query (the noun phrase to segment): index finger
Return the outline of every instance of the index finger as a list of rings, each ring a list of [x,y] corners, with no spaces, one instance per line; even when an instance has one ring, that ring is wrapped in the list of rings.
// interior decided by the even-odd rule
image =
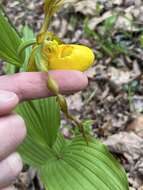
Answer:
[[[26,73],[21,73],[10,75],[1,76],[0,79],[0,90],[5,90],[14,92],[18,96],[20,101],[25,100],[29,100],[33,99],[44,98],[52,95],[52,93],[48,90],[47,85],[47,81],[48,73],[44,72],[28,72]],[[79,91],[85,88],[88,82],[86,76],[82,73],[78,71],[50,71],[49,73],[57,82],[59,86],[61,94],[68,94],[70,93]]]

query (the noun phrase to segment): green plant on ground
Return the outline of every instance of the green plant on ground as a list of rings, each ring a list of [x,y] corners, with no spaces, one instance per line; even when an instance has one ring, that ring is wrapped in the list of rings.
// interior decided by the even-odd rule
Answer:
[[[123,88],[124,91],[127,92],[128,96],[129,107],[131,111],[133,110],[136,111],[138,110],[135,110],[133,100],[133,96],[134,96],[137,89],[138,89],[139,83],[137,80],[136,80],[129,82],[129,83],[124,85]]]
[[[84,24],[84,32],[85,36],[86,36],[95,40],[96,44],[99,46],[99,50],[104,53],[103,54],[103,55],[111,57],[113,59],[117,57],[118,55],[123,54],[127,55],[128,53],[128,49],[125,44],[124,44],[121,42],[117,42],[113,37],[113,35],[115,32],[116,31],[114,27],[118,19],[119,15],[119,14],[115,13],[114,14],[106,18],[105,21],[102,22],[98,28],[99,30],[92,30],[89,26],[88,20],[86,17]],[[128,33],[124,34],[126,33],[122,31],[121,32],[123,35],[124,36],[128,35]]]
[[[37,169],[41,180],[47,190],[127,190],[129,189],[126,175],[124,169],[101,142],[88,134],[92,122],[86,121],[82,122],[78,120],[68,112],[68,110],[65,98],[59,94],[58,86],[54,80],[48,77],[47,82],[47,87],[57,96],[44,99],[29,101],[20,104],[16,110],[24,119],[26,123],[28,132],[27,136],[23,144],[20,146],[19,151],[25,163],[30,165]],[[62,0],[45,0],[45,19],[41,31],[37,37],[28,26],[24,26],[22,33],[19,33],[10,25],[9,20],[2,10],[0,10],[0,58],[6,62],[5,70],[8,74],[18,72],[28,71],[30,63],[34,69],[37,71],[43,71],[48,72],[48,69],[45,65],[45,55],[42,54],[42,48],[46,46],[46,50],[50,53],[57,52],[57,47],[60,47],[61,41],[57,36],[47,31],[49,23],[53,14],[61,6]],[[74,123],[78,130],[72,139],[68,140],[64,138],[60,131],[60,110],[64,112],[67,117]],[[64,52],[64,56],[69,55],[70,50],[68,45],[68,50]],[[46,58],[46,63],[50,63],[51,60]],[[87,48],[84,54],[88,54]]]

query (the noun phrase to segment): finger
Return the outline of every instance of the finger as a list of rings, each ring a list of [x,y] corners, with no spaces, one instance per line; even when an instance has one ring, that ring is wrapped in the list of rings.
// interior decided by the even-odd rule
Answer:
[[[0,175],[0,189],[1,189],[8,186],[9,185],[14,181],[21,171],[23,166],[21,158],[19,154],[18,153],[14,153],[8,157],[4,160],[0,162],[0,170],[1,168]]]
[[[7,91],[0,90],[0,115],[8,114],[9,113],[15,108],[19,101],[18,97],[15,93]]]
[[[16,115],[8,115],[10,116],[5,116],[0,118],[0,160],[2,160],[11,153],[15,151],[15,150],[21,142],[22,142],[26,135],[26,129],[24,121],[20,116]]]
[[[21,100],[26,100],[30,99],[43,98],[51,95],[50,91],[47,88],[47,79],[48,73],[36,72],[29,73],[31,72],[27,73],[21,73],[13,75],[0,77],[0,89],[2,90],[6,90],[11,91],[16,93],[20,99]],[[78,71],[49,71],[50,75],[56,80],[59,85],[60,89],[60,92],[65,94],[75,92],[81,90],[86,87],[87,83],[87,79],[84,74]]]
[[[10,187],[6,187],[1,189],[0,190],[16,190],[18,189],[13,186],[8,186]]]

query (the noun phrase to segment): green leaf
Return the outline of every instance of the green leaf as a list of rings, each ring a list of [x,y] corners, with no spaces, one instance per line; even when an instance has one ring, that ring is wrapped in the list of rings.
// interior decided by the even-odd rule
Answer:
[[[47,71],[49,70],[44,66],[46,65],[42,64],[43,57],[42,56],[42,48],[41,50],[42,46],[43,45],[39,45],[39,47],[38,45],[36,49],[35,47],[35,53],[34,51],[35,59],[35,64],[38,71],[48,72]]]
[[[141,48],[143,48],[143,33],[141,34],[139,39]]]
[[[25,141],[24,143],[26,143],[30,144],[29,146],[29,150],[32,149],[33,146],[35,146],[35,142],[36,142],[40,145],[44,146],[48,147],[47,146],[51,147],[55,141],[57,137],[57,133],[60,126],[60,120],[59,107],[54,97],[49,97],[51,98],[31,101],[25,102],[18,106],[17,110],[16,110],[25,120],[28,131],[28,136]]]
[[[67,146],[65,142],[61,143],[61,139],[59,144],[63,146],[58,147],[59,153],[54,157],[49,157],[46,164],[41,166],[40,173],[41,178],[44,183],[47,190],[105,190],[127,190],[129,189],[126,175],[123,169],[102,143],[92,137],[87,147],[86,143],[82,137],[77,137],[69,144]]]
[[[17,53],[20,58],[21,56],[21,55],[25,49],[35,44],[36,44],[36,39],[32,39],[27,41],[22,42],[18,49],[18,52]]]
[[[3,67],[3,69],[4,73],[8,75],[9,74],[14,74],[18,72],[17,67],[14,65],[7,63],[5,63]]]
[[[35,35],[31,28],[27,25],[25,25],[24,27],[23,25],[22,32],[23,36],[23,40],[27,41],[28,40],[35,38]]]
[[[26,25],[22,28],[23,39],[24,43],[26,41],[32,40],[30,39],[35,39],[35,36],[33,31]],[[30,55],[32,51],[32,47],[29,47],[25,49],[25,56],[24,65],[23,63],[22,67],[20,71],[27,71],[27,68]]]
[[[6,17],[2,11],[1,6],[0,8],[0,59],[4,60],[5,61],[10,63],[19,67],[23,62],[23,56],[20,58],[17,57],[17,50],[19,46],[21,43],[21,39],[19,35],[9,22],[8,18]]]
[[[118,15],[113,15],[109,17],[105,20],[104,25],[107,32],[108,29],[108,31],[113,28],[114,24],[115,25],[118,18]]]
[[[28,134],[25,141],[24,142],[20,147],[18,150],[18,151],[21,155],[25,163],[26,163],[38,169],[39,168],[46,163],[48,159],[53,158],[54,155],[52,151],[49,146],[45,144],[37,137],[37,141],[35,138],[33,140],[33,136],[29,134]],[[28,131],[30,130],[29,128]]]
[[[23,103],[18,107],[17,111],[25,120],[27,126],[28,134],[23,144],[19,149],[19,153],[20,152],[25,162],[37,168],[40,175],[41,179],[45,186],[47,190],[101,190],[128,190],[128,184],[126,175],[123,169],[120,165],[115,159],[109,152],[107,148],[100,142],[92,137],[89,138],[88,146],[83,137],[78,136],[71,140],[65,140],[60,132],[57,139],[57,134],[60,125],[59,120],[59,108],[56,102],[56,98],[51,98],[27,102]]]

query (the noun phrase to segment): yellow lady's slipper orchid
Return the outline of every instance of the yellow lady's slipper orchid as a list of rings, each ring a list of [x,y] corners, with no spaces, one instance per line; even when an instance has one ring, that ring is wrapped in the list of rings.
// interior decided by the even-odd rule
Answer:
[[[94,55],[93,51],[89,48],[85,46],[81,45],[67,44],[59,44],[55,41],[51,41],[49,44],[49,42],[43,46],[42,53],[44,60],[42,63],[48,70],[75,70],[84,71],[88,69],[93,63],[95,58]],[[35,67],[33,61],[32,63],[29,63],[29,70],[36,70],[34,69]]]
[[[46,57],[47,55],[48,60],[47,65],[44,66],[48,66],[49,70],[75,70],[84,71],[86,70],[93,64],[94,60],[94,54],[92,50],[87,47],[82,45],[66,44],[61,44],[63,45],[58,45],[55,51],[47,51],[46,53],[46,48],[44,49]],[[46,62],[45,63],[46,65]]]

